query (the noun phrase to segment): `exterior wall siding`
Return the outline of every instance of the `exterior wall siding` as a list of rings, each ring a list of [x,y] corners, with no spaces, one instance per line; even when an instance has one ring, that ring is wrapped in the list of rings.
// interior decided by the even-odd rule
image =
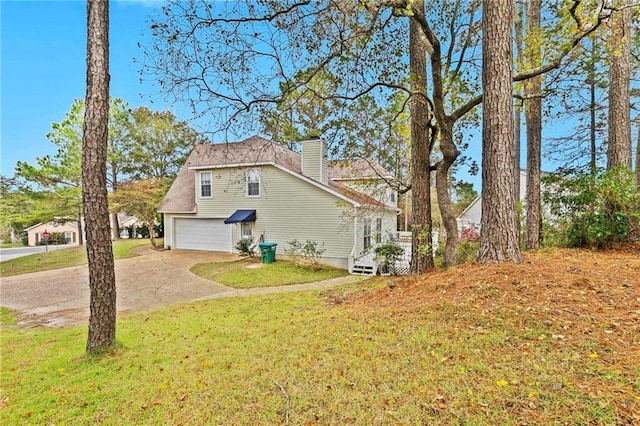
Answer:
[[[382,220],[382,224],[381,243],[389,242],[392,238],[396,238],[397,230],[397,219],[395,211],[379,208],[360,208],[357,221],[358,233],[355,257],[361,256],[371,252],[374,248],[376,244],[374,237],[376,230],[376,219],[381,218]],[[371,219],[371,246],[368,250],[364,248],[364,227],[365,219]]]
[[[287,242],[295,239],[299,241],[314,240],[324,245],[323,261],[334,264],[339,263],[342,267],[346,267],[346,260],[351,253],[354,243],[353,206],[337,197],[273,166],[259,166],[261,176],[260,197],[246,197],[246,170],[257,167],[248,166],[236,168],[212,169],[212,198],[201,198],[197,186],[196,191],[197,211],[195,215],[182,214],[165,216],[165,245],[173,247],[173,217],[226,218],[239,209],[256,209],[257,217],[253,227],[254,242],[259,242],[261,235],[265,241],[278,243],[277,252],[282,255],[288,247]],[[232,224],[233,246],[240,237],[241,224]]]

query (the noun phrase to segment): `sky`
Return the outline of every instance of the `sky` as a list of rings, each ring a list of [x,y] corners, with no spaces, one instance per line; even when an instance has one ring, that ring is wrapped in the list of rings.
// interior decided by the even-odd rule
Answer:
[[[55,145],[45,138],[53,123],[62,121],[74,100],[85,98],[86,38],[86,3],[82,1],[28,1],[0,0],[1,104],[1,116],[0,173],[4,176],[13,176],[17,161],[35,162],[36,158],[55,153]],[[179,119],[190,120],[190,116],[181,112],[181,105],[171,105],[161,98],[157,84],[151,81],[140,81],[140,65],[134,62],[134,58],[142,58],[142,52],[137,43],[146,41],[143,36],[149,17],[155,14],[162,4],[160,0],[117,0],[110,3],[110,54],[111,96],[123,98],[133,108],[144,105],[156,110],[171,110]],[[467,176],[462,169],[459,178],[474,182],[477,190],[480,186],[480,176]],[[472,156],[479,162],[479,153]]]
[[[0,130],[0,175],[13,176],[17,161],[35,162],[36,158],[55,153],[55,145],[46,138],[52,123],[62,121],[75,99],[85,99],[86,41],[86,1],[58,1],[0,0]],[[110,54],[111,96],[123,98],[133,108],[144,105],[155,110],[170,110],[181,120],[191,120],[186,107],[169,103],[161,98],[157,83],[148,80],[142,81],[139,73],[141,66],[133,60],[142,58],[142,51],[138,43],[149,44],[144,37],[150,16],[154,16],[162,5],[162,0],[115,0],[110,3]],[[480,191],[480,175],[469,176],[466,166],[461,166],[456,178],[472,182],[476,190]],[[464,153],[480,163],[479,130],[469,150]],[[561,127],[572,127],[566,123],[556,123],[551,127],[545,126],[545,133],[550,128],[554,134]],[[555,168],[543,160],[543,169],[549,171]],[[237,135],[239,140],[252,135]],[[521,164],[526,164],[524,149]]]
[[[35,162],[36,157],[55,153],[55,145],[46,139],[52,123],[62,121],[75,99],[84,99],[86,86],[86,1],[14,1],[0,0],[1,104],[1,147],[0,151],[1,163],[0,173],[4,176],[13,176],[16,161]],[[139,65],[134,62],[134,58],[141,58],[142,52],[136,44],[142,40],[142,33],[149,15],[163,3],[156,1],[119,1],[110,2],[110,54],[111,96],[123,98],[133,108],[143,105],[159,110],[169,109],[179,114],[159,97],[157,86],[151,82],[140,83]],[[182,120],[188,117],[179,115]]]

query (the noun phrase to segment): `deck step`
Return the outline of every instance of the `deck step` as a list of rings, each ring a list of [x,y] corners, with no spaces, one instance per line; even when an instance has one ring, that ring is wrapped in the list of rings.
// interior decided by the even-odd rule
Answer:
[[[354,264],[352,274],[361,275],[376,275],[377,271],[377,263],[374,261],[356,261]]]

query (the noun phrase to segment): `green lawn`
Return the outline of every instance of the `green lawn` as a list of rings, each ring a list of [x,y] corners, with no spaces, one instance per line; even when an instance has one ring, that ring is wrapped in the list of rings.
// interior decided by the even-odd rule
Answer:
[[[0,276],[9,276],[60,268],[82,265],[87,263],[86,250],[86,246],[79,246],[67,249],[58,250],[35,254],[19,258],[13,259],[0,263]],[[148,239],[126,239],[113,242],[114,259],[120,259],[137,256],[131,249],[140,246],[144,246],[150,244]]]
[[[13,248],[26,247],[20,242],[16,243],[8,243],[0,244],[0,248]]]
[[[328,267],[312,268],[304,266],[296,267],[287,261],[279,261],[269,264],[262,264],[260,259],[250,258],[234,262],[196,264],[189,271],[203,278],[211,280],[230,287],[246,289],[246,288],[276,286],[309,283],[348,275],[347,271]]]
[[[640,413],[640,365],[626,371],[610,366],[617,354],[607,353],[587,336],[579,340],[542,339],[547,330],[533,315],[514,318],[498,308],[481,315],[471,307],[445,303],[396,313],[382,308],[366,309],[343,301],[345,288],[324,292],[309,292],[215,300],[174,306],[119,318],[117,351],[98,357],[85,357],[86,327],[55,329],[20,329],[8,324],[2,328],[2,375],[0,381],[0,424],[130,425],[151,424],[283,425],[287,416],[291,425],[408,425],[431,424],[508,425],[525,424],[633,424],[623,413]],[[379,279],[364,284],[369,287],[386,282]],[[10,324],[11,315],[4,312],[0,318]],[[607,385],[592,387],[593,382]]]

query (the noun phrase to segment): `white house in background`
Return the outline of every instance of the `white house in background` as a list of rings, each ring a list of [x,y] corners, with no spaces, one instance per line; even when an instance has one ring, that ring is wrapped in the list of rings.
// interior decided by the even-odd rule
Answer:
[[[354,182],[363,169],[350,167],[357,163],[332,163],[329,167],[326,144],[320,139],[301,141],[302,155],[260,137],[254,136],[241,142],[218,144],[199,144],[194,148],[165,197],[158,211],[164,215],[165,233],[164,243],[166,248],[233,252],[236,244],[241,238],[250,237],[255,241],[277,242],[277,252],[281,255],[289,246],[286,242],[314,240],[325,248],[321,262],[352,271],[354,260],[377,244],[384,242],[397,232],[396,217],[398,212],[395,194],[388,188],[368,193],[359,190]],[[368,179],[375,179],[368,171]]]
[[[479,194],[472,202],[457,218],[458,228],[460,232],[468,228],[475,227],[480,227],[482,210],[482,194]],[[522,169],[520,170],[519,191],[519,199],[522,204],[526,206],[527,178],[527,170]],[[551,216],[549,209],[543,207],[543,215],[548,218]],[[543,172],[542,176],[548,176],[548,173]]]

